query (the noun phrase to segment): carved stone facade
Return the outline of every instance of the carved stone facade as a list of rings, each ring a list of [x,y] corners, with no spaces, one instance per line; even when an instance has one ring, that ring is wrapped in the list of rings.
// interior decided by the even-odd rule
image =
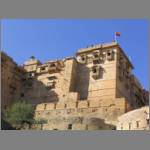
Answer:
[[[101,44],[78,50],[75,57],[70,57],[60,60],[50,61],[43,64],[32,56],[22,67],[23,69],[23,74],[21,82],[20,100],[25,100],[31,103],[36,106],[35,115],[35,119],[45,118],[48,123],[44,125],[44,129],[52,130],[56,129],[60,130],[75,129],[85,129],[89,130],[96,127],[91,127],[91,125],[84,122],[92,122],[86,120],[91,120],[93,119],[97,122],[101,121],[103,125],[96,129],[103,129],[105,124],[107,128],[113,129],[116,124],[118,116],[122,115],[130,110],[138,108],[148,104],[149,100],[148,96],[148,92],[144,90],[136,78],[132,73],[133,66],[128,58],[125,54],[120,46],[117,43],[113,42],[111,43]],[[83,121],[79,122],[79,117]],[[61,123],[57,123],[61,121]]]

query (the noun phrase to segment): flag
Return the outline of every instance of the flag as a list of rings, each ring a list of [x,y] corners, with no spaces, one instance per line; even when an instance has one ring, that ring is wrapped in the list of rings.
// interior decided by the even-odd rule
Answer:
[[[120,32],[115,32],[116,37],[117,36],[121,36]]]

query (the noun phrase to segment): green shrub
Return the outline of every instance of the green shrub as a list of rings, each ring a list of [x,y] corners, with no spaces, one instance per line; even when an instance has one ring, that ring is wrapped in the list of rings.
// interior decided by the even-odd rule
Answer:
[[[17,127],[21,126],[25,123],[30,124],[33,122],[34,111],[34,107],[30,104],[28,104],[25,102],[18,102],[14,103],[8,111],[6,116],[6,120],[13,126]]]

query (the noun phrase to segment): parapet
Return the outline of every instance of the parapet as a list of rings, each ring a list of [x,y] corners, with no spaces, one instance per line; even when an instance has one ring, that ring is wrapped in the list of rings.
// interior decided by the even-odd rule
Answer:
[[[85,100],[73,101],[69,101],[53,103],[42,103],[37,105],[36,107],[36,111],[43,111],[47,110],[47,111],[49,110],[66,109],[85,108],[95,108],[106,107],[106,108],[108,107],[115,106],[115,108],[119,109],[123,112],[125,113],[127,110],[127,101],[123,98],[117,98],[115,99],[109,99],[93,100]]]
[[[115,42],[110,42],[112,43],[106,43],[102,44],[92,45],[86,48],[82,48],[78,50],[76,54],[78,55],[79,54],[91,51],[102,48],[105,48],[117,46],[119,45]]]
[[[42,73],[48,73],[46,72],[52,73],[61,71],[61,70],[64,66],[64,65],[63,61],[59,60],[55,60],[57,61],[49,61],[45,63],[44,64],[37,67],[36,73],[39,73],[37,74]]]

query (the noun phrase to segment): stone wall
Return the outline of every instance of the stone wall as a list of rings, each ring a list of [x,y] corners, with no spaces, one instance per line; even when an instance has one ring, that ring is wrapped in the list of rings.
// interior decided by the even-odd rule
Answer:
[[[143,107],[139,109],[134,110],[124,114],[118,118],[117,129],[118,130],[149,130],[149,106],[145,106],[147,107]]]
[[[72,118],[73,117],[78,118],[80,117],[84,119],[89,118],[89,119],[96,118],[102,120],[103,120],[103,124],[107,124],[113,127],[114,128],[115,127],[117,118],[121,115],[128,111],[128,106],[127,108],[126,100],[122,98],[119,99],[100,99],[99,101],[95,100],[96,101],[92,101],[84,100],[86,101],[81,101],[73,102],[75,101],[64,103],[65,102],[51,103],[45,103],[37,105],[35,113],[35,118],[36,120],[41,119],[46,119],[48,122],[48,124],[44,125],[48,127],[46,128],[52,129],[57,127],[57,129],[62,129],[67,130],[67,126],[68,126],[70,121]],[[57,124],[59,119],[58,118],[61,120],[65,120],[63,121],[62,121],[62,125],[65,121],[65,126],[61,126],[61,128],[58,126],[61,124]],[[82,126],[86,127],[87,123]],[[55,121],[55,120],[57,117],[57,121]],[[103,128],[105,127],[102,124]]]
[[[14,60],[5,53],[3,52],[1,52],[1,88],[1,105],[2,111],[6,110],[14,101],[20,100],[21,87],[22,77],[22,68],[18,68],[20,67],[14,62]]]
[[[146,105],[149,104],[149,99],[148,94],[146,98],[145,95],[147,93],[145,93],[143,88],[141,84],[139,82],[137,78],[132,73],[132,71],[133,67],[131,63],[125,55],[122,49],[119,46],[117,53],[117,58],[116,75],[117,75],[116,80],[116,96],[117,98],[121,97],[125,97],[133,109],[137,109],[138,108]]]
[[[2,106],[4,107],[15,99],[24,100],[36,106],[35,119],[44,118],[50,122],[45,125],[45,129],[53,129],[52,125],[57,126],[57,123],[49,123],[56,118],[64,118],[64,122],[61,124],[65,123],[63,127],[57,127],[57,129],[67,129],[70,121],[74,117],[78,117],[91,119],[96,117],[97,122],[103,122],[102,124],[116,125],[117,117],[128,111],[141,107],[149,103],[148,91],[144,90],[137,79],[132,73],[133,66],[121,47],[116,42],[96,45],[78,50],[75,57],[70,57],[60,60],[49,61],[42,64],[41,62],[32,56],[29,60],[24,63],[22,71],[10,57],[6,57],[7,61],[2,61]],[[75,129],[80,128],[84,129],[91,128],[86,124],[78,123],[77,120],[76,128],[72,123],[69,128]],[[62,126],[59,122],[58,125]]]

